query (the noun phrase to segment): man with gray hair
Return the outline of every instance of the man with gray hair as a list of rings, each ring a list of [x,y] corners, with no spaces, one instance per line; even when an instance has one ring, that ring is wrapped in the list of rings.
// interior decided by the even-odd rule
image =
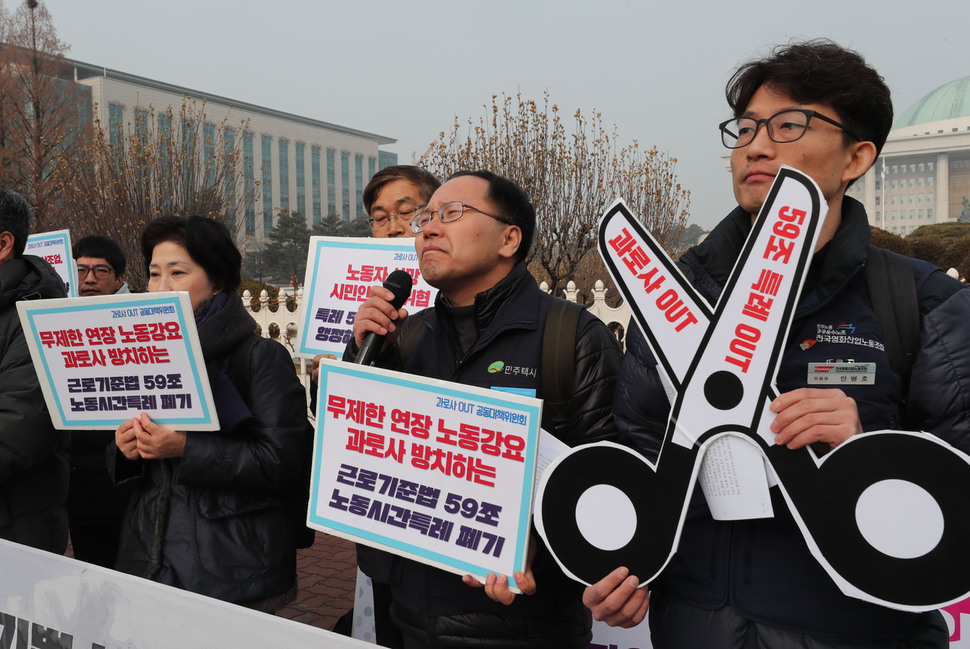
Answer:
[[[67,450],[69,434],[53,427],[30,355],[16,307],[19,300],[65,297],[64,283],[45,260],[24,253],[29,229],[30,208],[23,196],[0,186],[0,538],[58,553],[65,552],[68,533],[65,503],[68,489],[69,467]]]

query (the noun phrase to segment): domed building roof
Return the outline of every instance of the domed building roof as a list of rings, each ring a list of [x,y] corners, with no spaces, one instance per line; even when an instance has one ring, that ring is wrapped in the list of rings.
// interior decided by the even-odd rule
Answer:
[[[970,76],[948,83],[930,92],[911,106],[901,115],[897,119],[892,129],[897,129],[944,120],[970,116]]]

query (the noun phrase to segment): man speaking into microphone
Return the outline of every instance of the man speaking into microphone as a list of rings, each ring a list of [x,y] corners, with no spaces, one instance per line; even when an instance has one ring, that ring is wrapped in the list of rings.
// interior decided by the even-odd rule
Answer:
[[[393,304],[394,292],[376,286],[356,314],[353,339],[345,352],[345,360],[355,361],[367,334],[385,336],[375,364],[380,367],[471,385],[544,398],[544,336],[551,309],[562,307],[561,301],[539,290],[525,263],[536,227],[535,210],[524,190],[508,180],[487,171],[465,171],[454,174],[435,192],[428,203],[417,208],[410,223],[422,275],[439,292],[434,306],[412,315]],[[527,570],[513,577],[525,596],[510,593],[505,577],[489,576],[483,589],[469,577],[461,578],[427,565],[394,556],[391,573],[392,615],[403,635],[405,647],[463,647],[473,644],[508,647],[548,647],[585,649],[589,641],[590,615],[581,603],[582,587],[565,577],[537,539],[538,546]],[[565,340],[574,373],[565,418],[554,419],[548,408],[543,411],[543,427],[571,446],[613,437],[611,407],[613,390],[622,359],[616,340],[603,323],[584,310]]]

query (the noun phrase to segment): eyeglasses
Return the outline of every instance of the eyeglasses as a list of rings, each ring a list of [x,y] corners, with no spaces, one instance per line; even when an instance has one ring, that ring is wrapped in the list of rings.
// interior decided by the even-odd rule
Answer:
[[[443,204],[437,211],[429,211],[425,209],[427,205],[416,208],[416,214],[412,219],[410,223],[413,233],[418,234],[422,232],[425,225],[431,221],[435,214],[437,214],[440,222],[444,224],[456,221],[461,218],[466,210],[470,210],[475,211],[512,226],[512,222],[506,218],[487,213],[473,206],[465,204],[460,201],[453,201]]]
[[[367,219],[372,229],[381,229],[389,226],[392,218],[405,223],[409,223],[418,208],[409,206],[407,207],[402,207],[396,212],[389,214],[379,213]]]
[[[77,268],[78,275],[80,279],[85,279],[90,272],[93,272],[97,279],[106,279],[114,269],[109,266],[101,265],[90,267],[82,265],[78,265]]]
[[[803,109],[793,109],[780,112],[768,118],[758,119],[747,117],[740,117],[727,120],[719,124],[723,146],[733,149],[746,147],[754,140],[761,125],[765,125],[770,139],[777,143],[790,143],[798,140],[804,135],[812,118],[814,117],[838,127],[856,140],[862,140],[840,123],[813,110]]]

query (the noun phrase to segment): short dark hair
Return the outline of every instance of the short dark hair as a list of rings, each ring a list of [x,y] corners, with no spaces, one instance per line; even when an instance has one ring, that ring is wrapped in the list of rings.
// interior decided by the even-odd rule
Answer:
[[[13,258],[21,258],[25,249],[29,232],[31,215],[31,208],[24,196],[14,190],[0,186],[0,232],[8,231],[13,235],[14,241]]]
[[[118,244],[108,237],[100,235],[89,235],[76,242],[73,247],[73,255],[75,260],[81,257],[104,258],[112,267],[117,275],[124,275],[126,267],[126,260],[123,252]]]
[[[241,255],[225,225],[215,220],[198,216],[179,217],[167,216],[151,221],[143,232],[141,238],[141,249],[145,262],[146,272],[150,265],[155,245],[166,242],[173,242],[185,248],[193,261],[203,268],[209,280],[219,289],[228,292],[237,290],[241,281]]]
[[[488,182],[489,186],[488,198],[498,206],[502,216],[506,217],[512,224],[520,228],[522,235],[522,240],[515,256],[516,261],[524,261],[528,255],[533,240],[536,224],[536,212],[530,198],[523,188],[508,179],[486,170],[466,171],[457,171],[450,176],[449,180],[463,176],[472,176],[480,178]]]
[[[737,118],[744,112],[759,87],[766,86],[799,102],[826,104],[832,106],[846,130],[863,141],[873,141],[878,156],[892,127],[893,111],[890,91],[883,79],[858,52],[843,47],[828,39],[816,39],[776,46],[768,57],[747,62],[740,66],[728,82],[726,88],[727,101]],[[845,133],[847,144],[852,137]]]
[[[393,165],[379,171],[372,177],[363,190],[362,197],[366,213],[370,216],[372,206],[383,187],[388,183],[398,180],[404,180],[414,184],[420,189],[422,202],[427,202],[441,184],[435,176],[426,170],[412,165]]]

